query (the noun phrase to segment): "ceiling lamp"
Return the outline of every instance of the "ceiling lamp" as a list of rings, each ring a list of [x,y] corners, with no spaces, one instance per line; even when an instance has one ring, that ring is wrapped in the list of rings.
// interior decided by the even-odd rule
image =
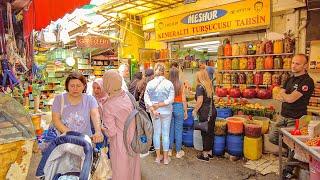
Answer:
[[[69,57],[67,58],[66,59],[66,64],[71,67],[75,65],[75,59],[73,57]]]
[[[208,41],[210,42],[205,42],[195,43],[189,44],[185,44],[184,47],[193,47],[197,46],[212,45],[216,45],[220,44],[220,41]]]

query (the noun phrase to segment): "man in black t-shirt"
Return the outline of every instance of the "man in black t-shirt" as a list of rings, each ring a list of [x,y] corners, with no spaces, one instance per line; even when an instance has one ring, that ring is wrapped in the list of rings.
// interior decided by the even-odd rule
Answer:
[[[277,95],[276,99],[282,102],[281,117],[280,119],[271,130],[269,136],[270,142],[274,143],[274,144],[278,145],[279,128],[291,126],[294,126],[295,122],[295,119],[300,119],[302,116],[307,114],[307,106],[309,102],[311,96],[314,90],[314,82],[312,78],[306,72],[308,64],[308,59],[306,55],[302,54],[298,54],[293,57],[291,67],[292,72],[293,76],[288,79],[284,85],[282,91]]]
[[[279,121],[271,128],[269,135],[269,139],[271,143],[278,145],[279,139],[279,132],[280,128],[284,127],[293,126],[295,125],[295,119],[300,119],[302,116],[307,114],[307,106],[309,102],[311,96],[314,90],[314,82],[312,78],[306,72],[308,64],[308,59],[306,55],[302,54],[296,54],[292,60],[291,69],[293,76],[288,79],[284,85],[282,91],[277,95],[276,99],[282,102],[281,117]],[[293,177],[293,167],[287,165],[283,171],[283,173],[285,178],[290,179]],[[287,151],[289,152],[288,157],[290,161],[293,157],[292,151]]]

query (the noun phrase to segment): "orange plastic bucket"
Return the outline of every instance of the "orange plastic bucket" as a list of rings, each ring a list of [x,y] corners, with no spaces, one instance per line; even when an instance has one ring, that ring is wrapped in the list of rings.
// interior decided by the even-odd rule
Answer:
[[[226,119],[227,121],[228,133],[233,134],[242,134],[244,129],[244,123],[245,119],[240,117],[230,117]]]

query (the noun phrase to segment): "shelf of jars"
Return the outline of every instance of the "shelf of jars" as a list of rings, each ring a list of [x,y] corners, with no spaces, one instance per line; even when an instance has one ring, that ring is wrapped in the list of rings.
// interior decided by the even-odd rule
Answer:
[[[251,72],[247,72],[231,73],[227,72],[223,73],[219,73],[219,72],[215,74],[216,81],[216,85],[230,84],[231,86],[240,84],[249,86],[252,85],[256,86],[256,85],[260,86],[265,85],[266,87],[269,86],[282,86],[290,76],[288,72],[284,71],[285,72],[274,72],[273,74],[270,72],[254,72],[256,73]]]
[[[249,55],[245,55],[229,56],[219,56],[217,57],[221,59],[234,58],[240,58],[253,57],[257,57],[272,56],[286,56],[293,55],[293,53],[281,53],[277,54],[259,54]]]
[[[226,72],[289,72],[292,70],[288,69],[263,69],[257,70],[259,69],[256,69],[252,70],[218,70],[215,72],[223,72],[221,73]]]

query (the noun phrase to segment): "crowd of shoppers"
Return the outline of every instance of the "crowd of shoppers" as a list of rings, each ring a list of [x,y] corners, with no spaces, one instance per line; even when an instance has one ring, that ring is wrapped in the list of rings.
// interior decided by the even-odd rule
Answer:
[[[161,63],[157,63],[153,69],[147,69],[144,74],[141,72],[136,73],[132,81],[127,85],[125,80],[129,75],[129,69],[128,65],[120,65],[118,71],[111,70],[106,72],[103,77],[95,79],[92,83],[92,96],[86,93],[87,85],[85,77],[79,73],[71,73],[67,78],[65,85],[66,92],[56,97],[53,104],[52,113],[53,120],[55,127],[60,133],[64,133],[68,131],[77,131],[91,136],[94,143],[102,142],[107,136],[110,147],[110,156],[113,174],[111,179],[141,179],[140,166],[140,158],[139,154],[129,155],[125,147],[124,143],[130,144],[134,136],[135,128],[135,123],[131,124],[128,131],[128,142],[124,142],[123,134],[125,123],[133,108],[132,104],[129,97],[126,92],[130,92],[134,96],[140,107],[146,111],[152,121],[154,130],[153,139],[153,144],[149,151],[156,150],[156,156],[155,163],[169,164],[173,149],[175,149],[177,158],[181,158],[186,154],[182,149],[182,140],[183,122],[187,117],[187,105],[186,96],[183,84],[180,79],[178,65],[172,66],[169,72],[169,77],[165,78],[165,65]],[[209,128],[211,131],[207,133],[202,132],[203,144],[203,151],[197,158],[201,160],[207,160],[212,156],[213,130],[216,111],[212,100],[213,96],[212,82],[205,68],[196,74],[196,105],[193,112],[193,116],[198,116],[201,122],[209,120]],[[213,114],[208,116],[210,110]],[[161,144],[163,154],[161,154]]]

